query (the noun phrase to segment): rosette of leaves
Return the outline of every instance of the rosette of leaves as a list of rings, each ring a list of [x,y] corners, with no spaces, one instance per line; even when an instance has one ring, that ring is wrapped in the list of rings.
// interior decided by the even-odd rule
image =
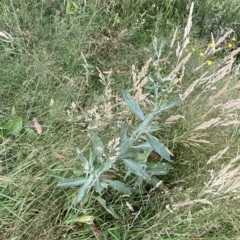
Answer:
[[[103,155],[104,144],[99,136],[95,132],[91,132],[91,137],[93,145],[93,150],[91,150],[88,158],[85,157],[79,149],[77,149],[77,153],[84,168],[77,172],[80,177],[61,181],[58,185],[60,187],[72,187],[81,186],[76,197],[76,203],[81,202],[86,194],[93,192],[98,193],[98,197],[95,198],[106,208],[106,202],[101,196],[104,190],[109,187],[112,187],[120,193],[131,195],[133,188],[138,187],[144,180],[150,184],[155,185],[159,182],[158,176],[167,174],[171,168],[171,163],[170,152],[162,142],[161,142],[151,134],[158,129],[152,122],[157,115],[171,108],[172,107],[180,105],[181,101],[175,100],[166,103],[156,109],[145,115],[139,105],[128,92],[124,90],[123,95],[126,102],[135,115],[141,120],[139,126],[134,129],[131,134],[128,134],[129,126],[127,123],[123,124],[120,135],[121,140],[118,149],[117,155],[113,158],[108,158]],[[122,181],[104,178],[109,170],[116,164],[120,164],[125,166],[127,170],[125,175]],[[154,151],[167,161],[148,162],[148,157],[152,151]],[[125,184],[127,178],[134,173],[135,178],[136,178],[134,186],[130,187]],[[136,144],[143,135],[145,136],[146,141],[139,144]],[[113,213],[113,208],[111,211],[107,210]]]

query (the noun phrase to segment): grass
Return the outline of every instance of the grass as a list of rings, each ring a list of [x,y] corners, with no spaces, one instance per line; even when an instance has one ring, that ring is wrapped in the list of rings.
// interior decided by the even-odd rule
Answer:
[[[193,25],[190,34],[191,43],[184,48],[183,36],[188,17],[190,4],[188,0],[179,6],[179,1],[130,1],[66,1],[68,8],[60,1],[20,1],[1,1],[0,31],[9,33],[13,41],[0,41],[1,78],[0,83],[0,126],[17,115],[23,118],[23,127],[18,137],[1,135],[0,146],[0,202],[0,234],[3,239],[239,239],[239,210],[238,160],[232,160],[239,156],[239,106],[232,101],[239,99],[239,62],[231,64],[231,54],[237,54],[239,34],[236,27],[239,22],[239,17],[233,14],[237,12],[236,2],[221,1],[221,5],[226,11],[214,12],[216,1],[196,1],[192,19]],[[162,115],[157,119],[163,126],[156,135],[165,143],[174,155],[173,171],[162,178],[163,182],[158,188],[152,191],[146,185],[131,197],[118,195],[112,189],[105,193],[106,207],[112,207],[120,218],[114,218],[97,200],[94,194],[83,200],[85,205],[73,205],[77,192],[77,188],[62,189],[55,186],[63,179],[74,177],[81,165],[74,150],[76,146],[87,154],[91,146],[87,133],[98,125],[97,130],[106,144],[119,133],[119,124],[127,120],[134,128],[136,121],[123,103],[122,89],[130,90],[133,86],[132,68],[134,64],[137,77],[141,73],[141,69],[151,56],[155,62],[152,40],[154,36],[163,44],[161,59],[165,59],[156,67],[151,64],[146,73],[158,80],[159,74],[172,77],[174,83],[168,88],[175,96],[180,94],[184,102],[181,106]],[[213,54],[208,50],[203,58],[199,57],[199,52],[205,52],[209,43],[212,42],[210,31],[206,26],[213,26],[215,44],[223,35],[218,35],[220,21],[222,28],[232,27],[235,31],[222,39],[212,52],[220,47],[224,49]],[[40,136],[35,133],[33,122],[35,117],[41,125],[44,131]],[[146,97],[138,102],[146,111],[153,99]],[[178,60],[175,54],[178,40],[183,51]],[[227,44],[231,41],[233,35],[237,40],[234,48],[228,48]],[[182,59],[187,56],[193,47],[197,50],[191,56],[180,64]],[[175,28],[179,29],[172,47],[170,45]],[[209,59],[214,63],[210,66],[206,65],[194,71]],[[131,94],[136,96],[142,85],[132,90]],[[116,169],[119,177],[123,177],[123,169]],[[177,120],[171,122],[170,116],[177,116]],[[227,148],[226,153],[219,152]],[[91,225],[91,217],[95,217]]]

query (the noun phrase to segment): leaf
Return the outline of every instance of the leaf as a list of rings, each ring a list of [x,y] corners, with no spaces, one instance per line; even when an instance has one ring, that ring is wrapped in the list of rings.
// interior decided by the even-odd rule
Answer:
[[[159,182],[160,181],[157,177],[153,176],[152,176],[150,180],[146,181],[151,185],[156,186]]]
[[[164,144],[159,142],[155,137],[150,134],[146,132],[147,137],[149,142],[153,148],[155,152],[156,152],[162,157],[167,160],[167,161],[172,162],[170,158],[170,155],[167,149],[164,145]]]
[[[84,216],[71,218],[65,221],[65,224],[77,223],[78,222],[82,223],[91,224],[89,225],[93,224],[94,218],[93,216],[88,215]]]
[[[68,179],[61,182],[57,184],[57,187],[73,187],[78,186],[83,184],[88,180],[85,178],[75,178],[71,179]]]
[[[97,237],[99,237],[103,236],[103,234],[100,230],[99,228],[95,227],[94,228],[93,226],[92,231]]]
[[[73,174],[77,176],[86,175],[86,174],[83,169],[74,169],[73,172]]]
[[[104,148],[104,145],[97,133],[93,132],[91,132],[92,142],[95,148],[98,149],[102,149],[100,150],[101,152]]]
[[[148,159],[150,154],[152,151],[153,150],[145,150],[140,152],[139,152],[137,157],[136,160],[137,162],[142,163],[146,163]]]
[[[121,156],[127,152],[134,142],[134,139],[132,138],[125,138],[127,139],[123,140],[119,146],[119,156],[121,159]]]
[[[33,118],[34,127],[36,131],[39,135],[42,133],[42,128],[40,124],[38,122],[36,118],[34,120]]]
[[[81,188],[78,193],[76,200],[76,203],[79,203],[82,199],[84,196],[86,192],[91,186],[94,176],[95,175],[91,175],[89,178]]]
[[[168,174],[170,169],[172,169],[172,166],[168,163],[159,162],[157,163],[146,163],[147,166],[146,171],[149,175],[155,175],[157,176],[164,175]]]
[[[11,115],[14,117],[16,115],[16,111],[14,106],[13,106],[11,111]]]
[[[156,116],[156,112],[150,112],[150,113],[146,115],[144,119],[141,123],[133,132],[131,136],[131,137],[135,138],[142,134],[143,133],[147,131],[148,131],[149,127],[149,126],[151,122],[154,118]]]
[[[2,126],[1,125],[0,129],[4,130],[4,135],[6,136],[11,134],[15,136],[16,137],[18,137],[20,133],[20,132],[22,129],[23,121],[21,117],[16,117],[12,119],[11,119],[6,123]]]
[[[54,103],[54,99],[51,99],[49,105],[51,107],[52,107]]]
[[[111,206],[109,207],[106,206],[106,202],[103,198],[99,197],[95,197],[96,200],[110,213],[115,219],[119,219],[119,217],[115,212],[113,208]]]
[[[77,148],[75,149],[77,154],[79,158],[83,163],[84,164],[86,164],[88,161],[84,156],[79,149],[80,148]]]
[[[127,132],[129,128],[129,125],[126,123],[124,123],[121,128],[120,138],[121,140],[125,140],[127,137]]]
[[[127,159],[123,159],[123,162],[126,166],[127,167],[132,170],[134,174],[144,179],[150,179],[150,177],[143,168],[143,164],[140,164],[131,160]]]
[[[59,159],[63,159],[66,158],[62,155],[56,152],[53,152],[54,156]]]
[[[99,168],[99,171],[95,172],[99,174],[100,173],[101,174],[106,171],[110,169],[115,162],[116,161],[112,160],[109,159],[105,161],[102,167]]]
[[[137,157],[137,153],[133,151],[130,151],[130,150],[126,152],[122,155],[121,154],[121,158],[125,159],[123,158],[127,159],[130,158],[131,159],[135,159]]]
[[[154,112],[154,114],[155,116],[164,111],[165,111],[170,108],[177,106],[178,106],[183,102],[180,100],[176,100],[174,101],[169,101],[158,110]]]
[[[89,159],[88,163],[91,170],[91,168],[94,168],[93,165],[96,158],[97,155],[98,157],[98,153],[94,150],[93,152],[90,148]],[[100,155],[101,161],[100,161],[102,164],[103,160],[102,155],[101,157]]]
[[[123,90],[123,96],[126,102],[132,111],[143,121],[145,117],[139,105],[133,98],[126,90]]]
[[[180,100],[176,100],[174,101],[168,101],[162,108],[161,106],[162,110],[163,111],[164,111],[170,108],[181,105],[182,101]]]
[[[152,147],[148,141],[146,142],[145,142],[141,144],[140,144],[137,146],[131,146],[132,149],[145,150],[152,150]]]
[[[100,194],[101,194],[104,189],[108,187],[108,184],[107,183],[102,181],[101,183],[98,178],[95,184],[95,191]]]
[[[105,182],[109,183],[109,185],[113,187],[113,188],[119,192],[124,194],[131,195],[132,193],[129,187],[128,187],[123,183],[119,181],[115,180],[114,181],[110,180],[105,180]]]
[[[92,142],[93,143],[95,152],[98,158],[101,163],[103,162],[102,153],[103,155],[104,145],[100,138],[95,132],[91,132]]]
[[[125,175],[123,180],[125,181],[127,178],[127,177],[131,175],[132,171],[133,170],[128,169]]]

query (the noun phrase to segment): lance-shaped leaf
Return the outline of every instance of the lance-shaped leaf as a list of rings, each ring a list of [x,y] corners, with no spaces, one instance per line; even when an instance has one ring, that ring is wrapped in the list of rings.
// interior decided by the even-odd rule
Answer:
[[[128,187],[122,182],[116,180],[112,181],[114,180],[103,180],[111,186],[116,190],[121,193],[129,195],[133,194],[132,193],[129,187]]]
[[[127,139],[123,140],[119,146],[119,156],[121,159],[121,156],[127,152],[130,148],[134,142],[134,139],[132,138],[125,138]]]
[[[116,158],[114,159],[107,159],[99,168],[95,170],[95,173],[99,175],[106,171],[108,171],[116,161],[118,159]]]
[[[131,146],[131,149],[146,150],[151,150],[152,148],[152,147],[149,142],[146,142],[142,143],[137,146]]]
[[[131,159],[135,159],[138,155],[136,152],[132,151],[128,151],[126,152],[122,155],[121,156],[122,159],[126,159],[130,158]]]
[[[102,141],[98,135],[97,133],[93,132],[91,132],[92,142],[95,148],[98,148],[103,149],[104,147],[104,145]]]
[[[105,183],[107,182],[101,181],[100,180],[98,177],[96,180],[95,186],[93,187],[95,187],[95,191],[101,195],[103,190],[108,187],[109,184]]]
[[[162,106],[161,107],[159,110],[155,111],[154,112],[154,116],[155,116],[162,112],[167,110],[168,109],[173,107],[178,106],[183,102],[179,100],[174,100],[176,101],[169,101]]]
[[[159,182],[160,181],[157,177],[153,176],[151,176],[151,179],[147,181],[150,185],[156,186]]]
[[[79,149],[80,148],[76,148],[76,152],[79,158],[83,163],[84,164],[86,164],[88,161],[84,156]]]
[[[136,138],[138,137],[144,132],[148,129],[149,129],[149,126],[151,122],[154,118],[155,116],[155,112],[150,112],[152,113],[147,114],[144,119],[139,126],[135,129],[131,135],[132,138]]]
[[[126,90],[123,90],[123,96],[126,102],[132,111],[143,121],[144,119],[145,118],[143,113],[139,105],[133,98]]]
[[[123,159],[123,162],[126,166],[128,168],[136,175],[144,179],[149,180],[150,178],[150,177],[147,173],[143,167],[143,164],[140,164],[131,160],[127,159]]]
[[[75,178],[71,179],[68,179],[61,182],[56,185],[59,187],[72,187],[79,186],[85,183],[88,180],[85,178]]]
[[[164,175],[168,174],[170,169],[172,169],[172,167],[169,163],[163,162],[159,162],[155,163],[146,163],[147,166],[146,171],[149,175],[155,175],[157,176]]]
[[[127,178],[127,177],[131,175],[132,171],[133,170],[128,169],[125,175],[123,180],[125,181]]]
[[[102,141],[98,135],[94,132],[91,132],[92,142],[94,146],[95,153],[97,154],[98,159],[102,164],[103,160],[102,155],[104,149],[104,145]]]
[[[170,162],[171,162],[170,155],[169,151],[167,149],[164,145],[164,144],[159,142],[157,138],[156,138],[150,134],[146,132],[147,138],[150,144],[153,148],[155,152],[156,152],[162,157],[166,160]]]
[[[124,123],[121,128],[120,138],[121,140],[125,140],[127,137],[127,132],[129,128],[129,125],[126,123]]]
[[[183,102],[180,100],[171,101],[173,100],[169,101],[165,104],[165,105],[161,107],[162,109],[162,111],[164,111],[170,108],[177,106],[178,106]]]
[[[91,175],[84,184],[79,191],[76,199],[76,203],[79,203],[82,199],[87,191],[91,186],[94,176],[95,175]]]

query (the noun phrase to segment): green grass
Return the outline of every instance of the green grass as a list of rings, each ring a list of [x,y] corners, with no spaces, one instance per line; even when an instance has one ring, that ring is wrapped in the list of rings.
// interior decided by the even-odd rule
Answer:
[[[223,113],[218,105],[239,97],[239,91],[236,87],[239,83],[239,75],[235,75],[237,63],[229,74],[208,89],[207,83],[198,86],[179,108],[170,111],[158,117],[157,121],[164,123],[164,119],[178,114],[184,117],[169,125],[163,125],[156,136],[164,142],[174,155],[173,171],[162,178],[164,184],[150,193],[150,187],[145,185],[130,197],[118,195],[114,190],[108,190],[104,195],[108,207],[112,207],[120,218],[114,218],[96,199],[96,195],[92,194],[85,198],[83,205],[75,205],[74,201],[78,188],[58,188],[57,183],[66,178],[76,177],[75,170],[81,168],[81,164],[74,150],[76,146],[87,155],[91,146],[88,134],[90,127],[97,125],[96,120],[86,122],[88,111],[109,101],[116,105],[114,109],[114,118],[109,121],[104,114],[100,112],[102,125],[96,129],[105,143],[118,136],[120,121],[128,121],[135,128],[136,122],[131,113],[125,111],[122,98],[122,89],[130,89],[133,85],[131,70],[133,64],[140,73],[142,67],[150,57],[155,57],[152,42],[154,35],[164,43],[161,58],[169,57],[167,61],[162,63],[156,68],[152,66],[148,69],[148,74],[157,79],[157,70],[166,78],[177,65],[175,51],[177,43],[170,50],[170,44],[175,28],[180,28],[176,40],[181,42],[188,16],[190,1],[127,1],[94,0],[90,1],[12,1],[3,0],[0,4],[0,31],[9,33],[13,38],[13,42],[8,43],[0,40],[0,126],[13,118],[14,114],[23,118],[23,127],[19,136],[4,136],[0,131],[0,234],[3,239],[154,239],[236,239],[240,236],[239,222],[239,187],[227,193],[217,187],[208,188],[211,193],[203,193],[212,176],[217,176],[222,167],[228,164],[231,159],[239,155],[239,124],[225,126],[217,125],[198,131],[194,130],[197,126],[213,118],[220,117],[223,122],[238,120],[239,109]],[[217,11],[214,1],[196,1],[193,16],[193,26],[190,34],[191,44],[196,50],[189,61],[185,64],[186,70],[181,82],[172,91],[183,94],[188,87],[205,73],[209,76],[223,67],[223,61],[234,50],[226,48],[231,36],[223,44],[225,51],[212,57],[213,66],[205,66],[198,71],[192,71],[206,60],[199,57],[199,52],[204,51],[211,40],[210,31],[219,34],[219,22],[222,28],[231,27],[236,31],[234,35],[238,41],[239,37],[236,26],[240,20],[237,14],[237,1],[220,1],[222,6],[226,11]],[[111,71],[110,95],[106,94],[107,85],[101,82],[98,69],[109,79],[107,73]],[[228,151],[218,160],[210,164],[206,164],[209,159],[225,147],[229,147]],[[43,133],[39,136],[34,131],[33,118],[37,118],[43,129]],[[93,225],[74,220],[82,216],[94,216]],[[120,178],[124,176],[124,168],[114,170]],[[225,90],[213,102],[210,98],[220,92],[226,86]],[[232,178],[221,183],[226,189]],[[75,2],[67,9],[65,3]],[[148,106],[140,103],[147,112]],[[184,206],[175,205],[180,203],[188,203]],[[204,199],[209,202],[196,201]],[[233,176],[237,179],[238,173]]]

